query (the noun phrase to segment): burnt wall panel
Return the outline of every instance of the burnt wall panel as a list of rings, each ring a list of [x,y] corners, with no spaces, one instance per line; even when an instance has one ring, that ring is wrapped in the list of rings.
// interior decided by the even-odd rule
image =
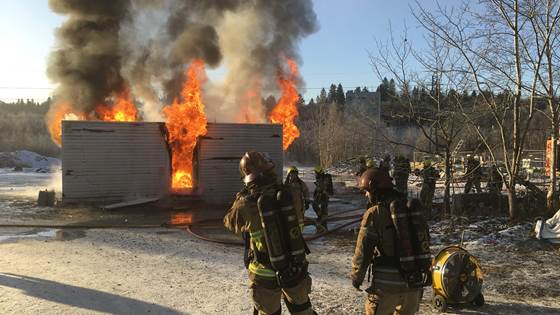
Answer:
[[[124,201],[139,198],[160,197],[169,193],[170,171],[170,158],[163,131],[163,123],[131,122],[68,121],[67,121],[62,121],[62,161],[63,203],[90,202],[99,204]]]

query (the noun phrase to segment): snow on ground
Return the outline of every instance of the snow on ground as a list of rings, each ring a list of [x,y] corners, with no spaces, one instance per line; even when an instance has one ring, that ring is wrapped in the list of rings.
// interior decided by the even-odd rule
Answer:
[[[0,152],[0,168],[11,168],[20,167],[26,169],[30,169],[36,172],[47,172],[59,170],[61,166],[61,160],[56,158],[49,157],[43,156],[34,152],[25,150],[10,152]]]

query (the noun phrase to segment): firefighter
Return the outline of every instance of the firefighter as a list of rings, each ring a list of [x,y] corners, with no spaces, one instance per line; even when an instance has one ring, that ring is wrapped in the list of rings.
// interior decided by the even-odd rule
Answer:
[[[367,160],[366,165],[366,170],[369,169],[374,168],[375,166],[375,162],[374,160],[370,158],[370,159]]]
[[[368,167],[367,166],[366,157],[360,157],[358,164],[357,170],[356,172],[356,176],[360,176],[366,171]]]
[[[383,159],[380,163],[379,168],[382,169],[386,170],[389,174],[391,170],[391,156],[388,154],[386,154],[383,158]]]
[[[423,169],[419,173],[423,180],[420,195],[421,202],[427,218],[431,217],[433,199],[435,191],[436,182],[439,177],[439,172],[432,166],[432,162],[430,160],[426,160],[423,165]]]
[[[480,162],[476,159],[471,156],[469,156],[467,160],[466,168],[466,172],[465,176],[467,180],[465,186],[464,194],[468,194],[474,186],[477,193],[482,193],[481,184],[481,171]]]
[[[285,211],[291,209],[291,196],[283,201],[289,200],[287,204],[281,203],[277,210],[270,205],[270,197],[279,196],[283,190],[277,182],[277,176],[274,171],[274,164],[262,154],[258,152],[247,152],[240,161],[240,168],[245,186],[237,195],[233,204],[224,218],[224,226],[229,230],[237,234],[242,234],[246,242],[245,266],[248,270],[250,286],[254,308],[254,314],[280,314],[282,297],[291,314],[315,314],[310,303],[309,296],[312,281],[307,271],[308,263],[305,257],[306,251],[300,250],[300,260],[286,258],[294,255],[293,251],[277,253],[280,248],[281,252],[286,244],[294,240],[303,242],[300,231],[295,222],[295,229],[286,230],[287,225],[277,216],[270,216],[271,212],[278,215]],[[281,261],[286,267],[276,268]],[[276,228],[267,228],[268,224],[273,224]],[[262,203],[266,203],[266,207],[263,211]],[[297,237],[288,241],[286,237]],[[278,259],[278,255],[282,255],[282,259]],[[281,235],[283,239],[276,237]]]
[[[299,171],[294,165],[288,169],[287,176],[284,185],[289,188],[292,195],[293,200],[295,209],[298,216],[298,222],[302,231],[304,227],[304,214],[309,205],[308,203],[309,197],[309,191],[307,186],[304,181],[300,179],[299,175]]]
[[[395,183],[395,189],[406,196],[408,195],[408,179],[411,171],[410,162],[406,157],[400,155],[395,157],[395,161],[394,166],[393,175]]]
[[[326,173],[322,167],[318,166],[314,169],[315,173],[315,190],[313,196],[313,208],[317,216],[317,225],[326,229],[327,229],[328,206],[329,200],[329,195],[333,195],[333,189],[332,178],[330,174]]]
[[[500,194],[503,184],[503,179],[496,165],[494,164],[493,164],[490,171],[490,175],[488,185],[488,189],[490,193],[496,194]]]
[[[417,286],[412,285],[406,280],[399,261],[403,261],[402,256],[397,248],[403,246],[397,245],[402,236],[398,234],[392,218],[400,216],[393,213],[392,209],[397,207],[402,208],[406,201],[400,193],[393,189],[391,178],[386,170],[380,169],[370,169],[362,175],[359,186],[363,190],[373,206],[367,210],[362,219],[352,262],[352,269],[351,273],[352,285],[359,291],[369,267],[373,269],[373,278],[370,287],[365,290],[368,294],[365,306],[365,314],[413,314],[418,311],[422,295],[422,287],[429,284],[424,282]],[[426,282],[429,277],[429,267],[423,271]],[[430,256],[428,253],[427,263],[428,267]],[[429,242],[427,248],[429,254]]]

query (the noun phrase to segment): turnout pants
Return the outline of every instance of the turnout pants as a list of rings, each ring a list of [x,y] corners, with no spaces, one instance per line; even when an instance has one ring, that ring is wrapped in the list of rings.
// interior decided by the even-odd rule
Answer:
[[[254,315],[274,315],[281,314],[281,299],[283,298],[286,305],[290,313],[294,315],[311,315],[315,314],[312,308],[309,298],[309,294],[311,291],[312,280],[308,274],[306,277],[295,286],[291,288],[271,288],[258,283],[254,281],[251,281],[250,286],[252,293],[252,298],[254,305]]]
[[[313,209],[315,212],[317,216],[317,222],[323,226],[326,227],[327,220],[328,214],[328,208],[329,196],[324,192],[315,191],[314,196],[314,201],[312,205]]]
[[[422,288],[414,290],[394,293],[384,292],[380,290],[375,290],[374,293],[369,294],[365,304],[365,313],[368,315],[387,315],[396,314],[405,315],[414,314],[418,311],[422,296]]]

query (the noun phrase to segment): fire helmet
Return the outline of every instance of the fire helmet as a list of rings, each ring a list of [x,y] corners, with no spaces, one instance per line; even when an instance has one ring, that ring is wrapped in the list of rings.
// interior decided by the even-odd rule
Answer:
[[[289,174],[293,173],[298,174],[299,172],[300,171],[296,168],[298,167],[292,166],[288,168],[287,174]]]
[[[318,173],[319,174],[324,172],[323,168],[320,166],[316,166],[314,169],[315,173]]]
[[[243,182],[246,184],[250,183],[263,174],[263,173],[273,169],[275,165],[270,159],[263,154],[259,152],[254,151],[250,151],[245,153],[243,157],[241,158],[239,166],[241,175],[243,176]]]
[[[373,159],[368,159],[366,163],[366,166],[369,168],[373,168],[375,165],[375,163]]]
[[[423,164],[424,168],[430,167],[432,165],[432,161],[428,159],[426,160],[425,160]]]
[[[392,179],[387,171],[383,169],[375,168],[371,168],[364,172],[361,176],[359,180],[359,188],[363,190],[372,191],[380,189],[389,189],[393,188]]]

